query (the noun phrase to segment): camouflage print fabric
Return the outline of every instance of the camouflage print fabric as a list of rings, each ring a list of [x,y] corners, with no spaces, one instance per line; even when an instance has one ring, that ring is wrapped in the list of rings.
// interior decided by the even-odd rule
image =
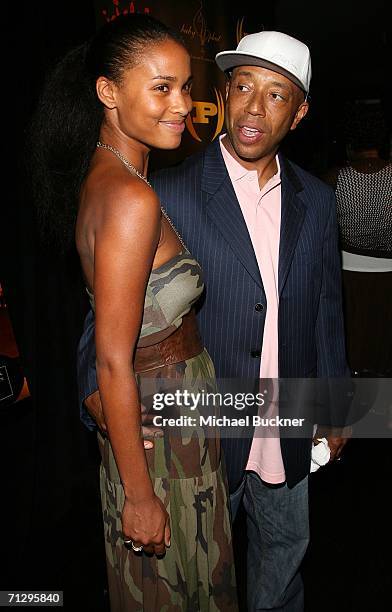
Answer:
[[[211,435],[198,426],[190,429],[165,427],[163,437],[154,440],[154,449],[145,451],[155,492],[165,505],[171,519],[171,545],[162,558],[132,551],[124,546],[121,525],[121,513],[124,501],[124,493],[109,440],[97,434],[102,460],[100,476],[107,565],[111,612],[206,612],[238,610],[237,603],[228,494],[224,468],[221,462],[219,434]],[[203,289],[200,269],[197,263],[187,252],[178,256],[151,274],[147,290],[141,338],[142,345],[152,344],[170,329],[175,330]],[[201,354],[188,360],[139,374],[137,378],[142,402],[149,408],[154,392],[177,389],[215,391],[215,376],[213,364],[205,349]],[[190,414],[189,407],[175,406],[175,415]],[[197,411],[192,411],[192,416],[197,416]]]

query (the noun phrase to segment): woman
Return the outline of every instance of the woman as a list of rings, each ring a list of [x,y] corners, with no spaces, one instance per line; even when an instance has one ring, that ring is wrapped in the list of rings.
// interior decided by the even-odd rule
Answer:
[[[220,463],[219,437],[207,437],[202,430],[183,438],[166,429],[163,438],[156,440],[153,450],[145,451],[140,433],[140,397],[146,404],[155,390],[162,390],[162,380],[172,380],[178,389],[201,390],[209,379],[214,384],[213,363],[201,345],[192,306],[203,291],[201,271],[168,218],[146,178],[150,148],[172,149],[179,146],[186,118],[192,107],[190,58],[177,34],[147,15],[125,15],[106,25],[89,44],[68,54],[56,69],[41,102],[36,130],[42,141],[47,134],[46,147],[40,147],[40,165],[47,168],[46,191],[70,211],[59,215],[53,206],[41,206],[45,224],[58,223],[61,217],[65,235],[76,221],[76,243],[96,322],[97,374],[108,435],[107,439],[98,434],[101,454],[101,488],[111,612],[134,610],[236,610],[236,599],[226,483]],[[72,187],[76,206],[71,209]]]
[[[337,203],[337,215],[339,226],[342,261],[347,353],[349,364],[354,376],[389,377],[392,371],[392,211],[391,202],[392,180],[392,163],[381,155],[388,131],[380,105],[370,102],[359,102],[349,107],[344,124],[344,133],[348,160],[346,165],[330,171],[325,179],[335,188]]]

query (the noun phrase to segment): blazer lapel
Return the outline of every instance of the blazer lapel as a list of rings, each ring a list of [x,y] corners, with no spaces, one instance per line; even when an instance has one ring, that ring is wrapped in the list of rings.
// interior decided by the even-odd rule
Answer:
[[[250,236],[222,156],[218,139],[207,148],[204,155],[204,163],[202,181],[202,188],[208,195],[207,213],[237,257],[254,280],[263,288],[259,269]]]
[[[283,289],[288,275],[305,215],[306,207],[302,200],[296,194],[303,189],[302,184],[289,162],[279,153],[279,158],[281,169],[281,223],[280,234],[279,257],[279,295],[281,295]]]

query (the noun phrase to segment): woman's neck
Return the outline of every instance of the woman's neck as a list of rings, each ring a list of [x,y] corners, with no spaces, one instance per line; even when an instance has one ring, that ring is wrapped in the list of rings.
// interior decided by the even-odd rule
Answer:
[[[100,141],[118,150],[139,172],[145,176],[147,175],[149,157],[150,149],[140,142],[125,135],[117,129],[113,129],[103,124],[100,131],[99,140]]]

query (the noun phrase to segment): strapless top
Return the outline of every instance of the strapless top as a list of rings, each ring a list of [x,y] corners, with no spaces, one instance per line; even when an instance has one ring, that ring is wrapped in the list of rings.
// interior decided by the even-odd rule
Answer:
[[[202,294],[204,287],[201,267],[187,250],[175,256],[159,267],[151,271],[146,289],[143,317],[138,346],[148,346],[162,340],[170,335],[181,325],[183,316],[189,312],[192,306]],[[92,309],[95,310],[94,295],[87,289]]]

